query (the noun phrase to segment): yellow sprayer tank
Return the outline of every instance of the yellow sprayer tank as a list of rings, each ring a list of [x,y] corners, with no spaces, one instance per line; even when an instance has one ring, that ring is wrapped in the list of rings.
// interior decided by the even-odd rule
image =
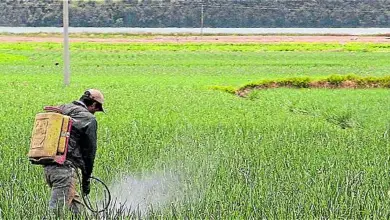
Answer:
[[[68,142],[72,123],[72,119],[68,116],[59,113],[53,112],[47,112],[45,113],[40,113],[36,115],[35,121],[33,129],[32,134],[30,149],[28,155],[30,161],[34,164],[46,164],[55,162],[61,164],[65,161],[66,157]]]

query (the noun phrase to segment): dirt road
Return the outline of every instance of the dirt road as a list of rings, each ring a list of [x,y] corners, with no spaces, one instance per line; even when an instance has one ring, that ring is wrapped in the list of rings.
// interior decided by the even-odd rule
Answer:
[[[190,42],[195,43],[270,43],[293,42],[332,42],[337,43],[360,42],[385,43],[390,43],[390,37],[380,36],[202,36],[147,36],[145,37],[113,38],[91,38],[85,37],[71,38],[71,42],[90,42],[113,43],[186,43]],[[63,39],[60,37],[46,37],[14,36],[0,36],[0,43],[3,42],[56,42],[60,43]]]

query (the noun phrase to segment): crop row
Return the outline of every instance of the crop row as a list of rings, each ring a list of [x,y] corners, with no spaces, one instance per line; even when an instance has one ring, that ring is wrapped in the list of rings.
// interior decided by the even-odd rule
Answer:
[[[71,44],[71,50],[78,51],[103,51],[107,52],[132,51],[227,51],[248,52],[271,51],[315,51],[352,52],[388,52],[390,49],[390,43],[347,43],[343,44],[339,43],[266,43],[260,44],[256,43],[220,43],[216,44],[204,43],[112,43],[76,42]],[[62,44],[58,43],[2,43],[0,46],[0,50],[4,49],[21,50],[62,50]]]

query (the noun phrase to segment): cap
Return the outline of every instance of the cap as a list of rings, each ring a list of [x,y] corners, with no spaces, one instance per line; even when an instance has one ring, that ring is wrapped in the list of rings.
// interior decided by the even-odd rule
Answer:
[[[103,95],[99,90],[95,89],[90,89],[85,92],[85,93],[89,92],[89,98],[90,98],[95,101],[99,103],[101,107],[100,111],[105,112],[103,107],[104,101],[104,97]]]

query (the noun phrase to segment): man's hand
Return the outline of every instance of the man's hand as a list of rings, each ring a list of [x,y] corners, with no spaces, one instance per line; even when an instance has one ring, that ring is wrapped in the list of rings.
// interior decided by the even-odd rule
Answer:
[[[83,178],[82,185],[82,191],[84,192],[81,192],[85,195],[88,195],[90,192],[90,179],[88,178]]]

